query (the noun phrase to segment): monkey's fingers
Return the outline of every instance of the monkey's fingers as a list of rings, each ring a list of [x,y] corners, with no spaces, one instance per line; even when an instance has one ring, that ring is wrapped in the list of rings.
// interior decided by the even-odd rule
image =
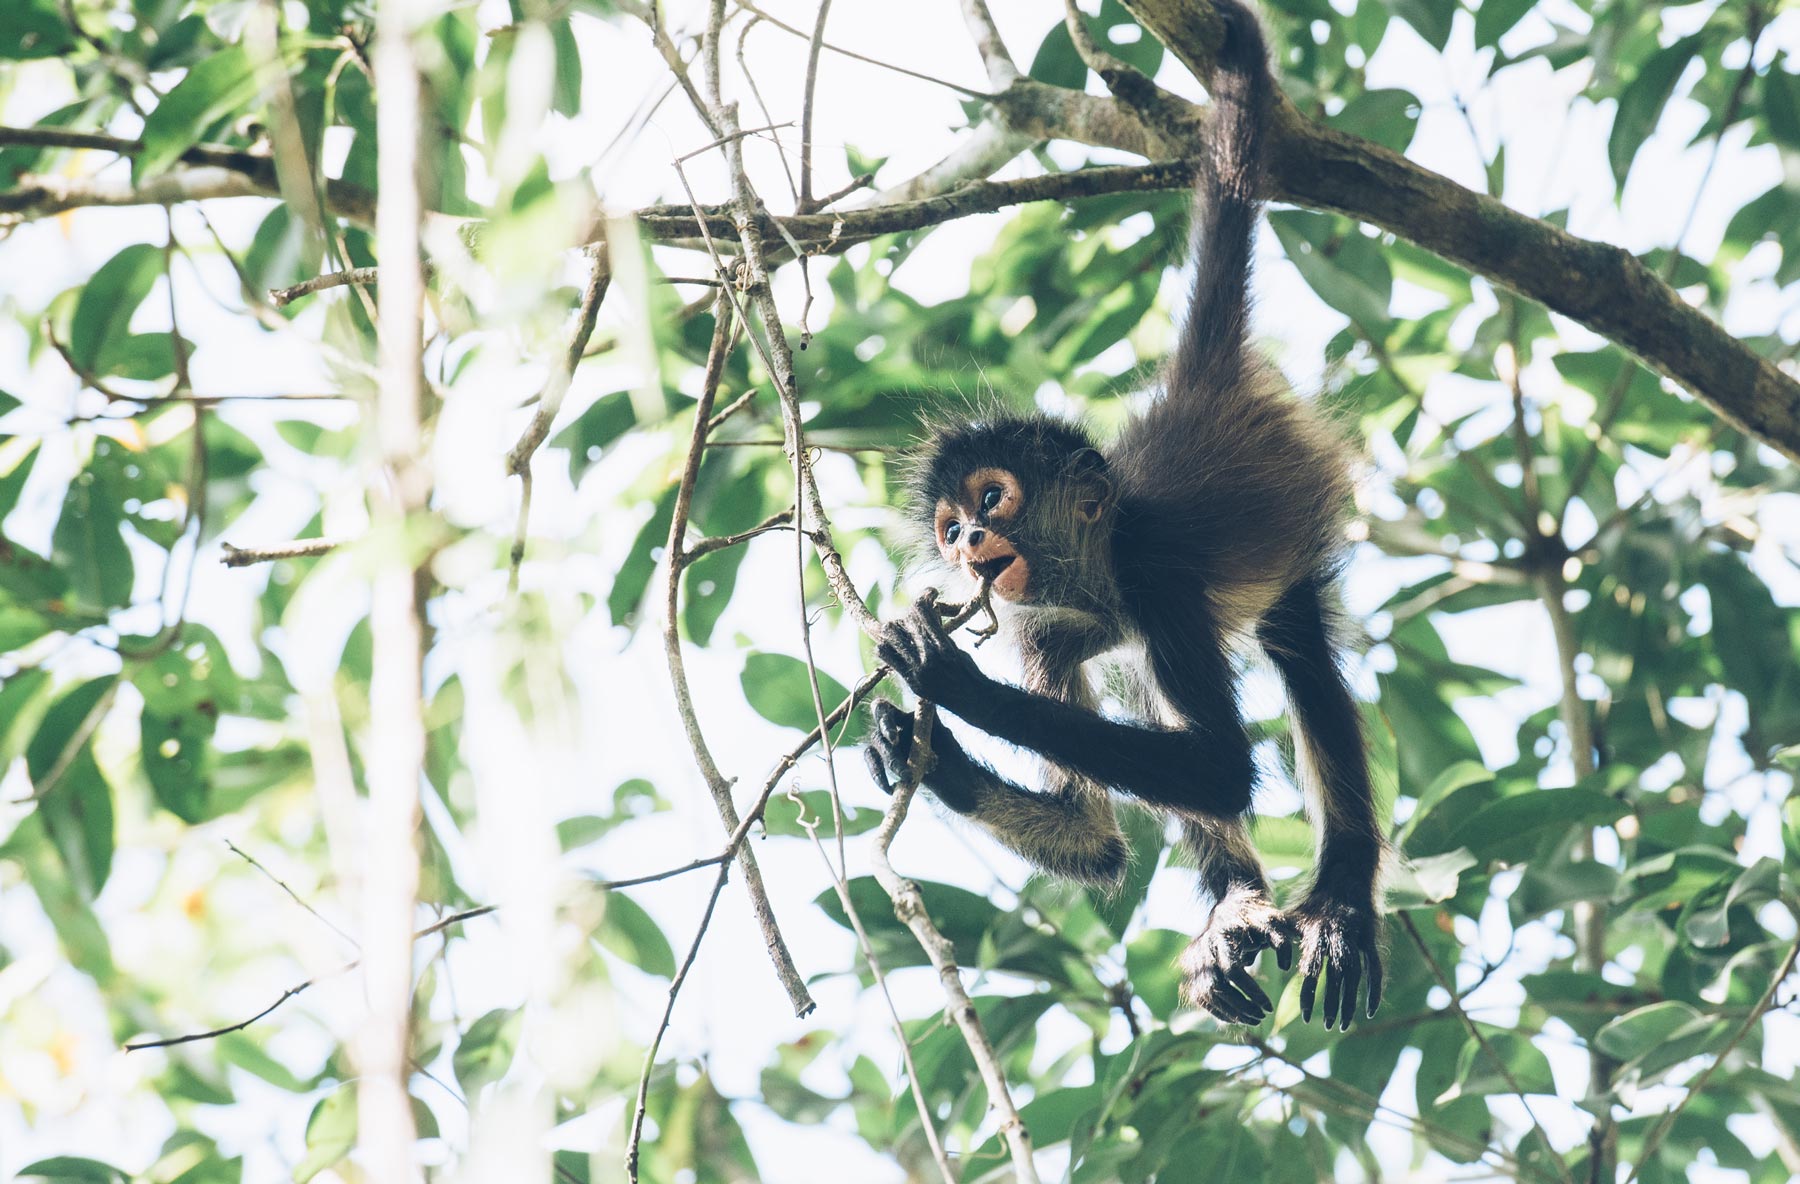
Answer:
[[[1346,959],[1343,969],[1334,971],[1334,979],[1339,978],[1343,979],[1343,993],[1337,1023],[1340,1030],[1348,1030],[1357,1009],[1357,993],[1360,985],[1363,959],[1360,951],[1351,951]]]
[[[1199,997],[1199,1005],[1224,1023],[1254,1026],[1261,1022],[1262,1016],[1249,1000],[1226,989],[1224,982],[1215,982],[1213,988]]]
[[[1383,979],[1383,967],[1378,949],[1371,943],[1365,953],[1368,963],[1369,979],[1366,1018],[1373,1018],[1380,1004]]]
[[[885,762],[875,747],[869,747],[864,750],[865,761],[872,779],[876,785],[883,793],[891,796],[894,790],[888,779]]]
[[[1300,1006],[1302,1022],[1311,1022],[1319,979],[1325,968],[1325,944],[1316,928],[1308,926],[1301,931],[1298,972],[1302,975]]]
[[[1295,950],[1300,945],[1300,935],[1298,927],[1285,917],[1277,916],[1270,927],[1271,947],[1274,951],[1279,968],[1284,972],[1290,970],[1293,963]]]
[[[1273,1010],[1273,1003],[1251,974],[1246,966],[1236,965],[1227,974],[1227,979],[1258,1012],[1258,1023],[1261,1016]]]
[[[1339,1012],[1345,980],[1345,976],[1340,964],[1328,965],[1325,975],[1325,999],[1323,1013],[1323,1022],[1326,1029],[1330,1030],[1334,1027],[1336,1018]]]

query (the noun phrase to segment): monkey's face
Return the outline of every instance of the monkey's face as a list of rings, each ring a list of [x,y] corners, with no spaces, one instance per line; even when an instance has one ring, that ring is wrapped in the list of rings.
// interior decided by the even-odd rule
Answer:
[[[937,550],[946,563],[967,573],[973,580],[991,578],[994,593],[1011,602],[1028,599],[1031,575],[1029,562],[1012,540],[1011,532],[1025,511],[1025,493],[1017,477],[1009,470],[990,466],[974,470],[964,478],[955,494],[938,499],[934,512],[933,529]]]

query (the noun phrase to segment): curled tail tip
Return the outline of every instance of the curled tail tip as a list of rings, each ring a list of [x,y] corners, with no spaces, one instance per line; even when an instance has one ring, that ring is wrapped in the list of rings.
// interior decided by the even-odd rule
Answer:
[[[1215,8],[1223,27],[1223,34],[1215,57],[1214,70],[1215,76],[1214,89],[1221,86],[1239,92],[1266,87],[1269,76],[1268,55],[1266,43],[1259,21],[1253,12],[1239,0],[1215,0]]]

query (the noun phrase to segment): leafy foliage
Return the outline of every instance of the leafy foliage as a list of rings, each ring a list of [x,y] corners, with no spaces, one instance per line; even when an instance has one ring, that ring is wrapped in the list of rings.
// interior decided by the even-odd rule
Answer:
[[[43,176],[147,186],[185,177],[199,149],[271,160],[284,198],[154,213],[96,208],[3,227],[0,349],[0,982],[0,1173],[45,1181],[327,1179],[354,1151],[359,1111],[346,1041],[357,1007],[336,928],[355,915],[356,829],[371,743],[367,555],[404,545],[429,558],[423,926],[478,901],[502,911],[422,939],[413,1029],[415,1126],[458,1171],[478,1157],[468,1131],[531,1110],[555,1125],[555,1179],[611,1178],[660,1009],[685,974],[695,898],[597,885],[717,852],[712,806],[662,705],[667,545],[719,292],[660,281],[711,273],[706,256],[614,238],[616,291],[540,463],[521,592],[504,591],[517,502],[494,475],[566,333],[591,190],[615,161],[559,155],[543,134],[611,126],[644,96],[603,89],[610,54],[650,51],[622,5],[446,6],[424,29],[427,204],[482,221],[471,254],[434,244],[430,326],[439,492],[431,522],[400,539],[367,534],[365,425],[350,402],[281,396],[365,394],[376,342],[366,290],[325,291],[275,307],[262,293],[375,260],[368,227],[331,202],[378,185],[367,5],[12,0],[0,5],[0,108],[10,125],[127,140],[128,164],[81,142],[0,141],[0,211]],[[1792,1074],[1800,694],[1795,468],[1622,353],[1446,261],[1326,211],[1274,210],[1261,327],[1289,346],[1295,308],[1323,326],[1322,392],[1366,449],[1364,536],[1350,573],[1374,752],[1394,809],[1391,978],[1381,1016],[1342,1034],[1302,1025],[1290,982],[1267,1031],[1225,1031],[1180,1007],[1173,965],[1195,923],[1178,857],[1154,819],[1131,815],[1132,875],[1110,896],[1028,877],[978,835],[964,844],[917,806],[895,860],[921,864],[926,911],[953,947],[1043,1162],[1072,1181],[1313,1180],[1465,1165],[1516,1180],[1585,1179],[1597,1114],[1641,1182],[1676,1181],[1699,1161],[1758,1184],[1789,1178],[1800,1115]],[[1589,148],[1610,185],[1546,216],[1600,236],[1652,186],[1721,203],[1716,252],[1657,227],[1643,261],[1730,328],[1777,322],[1800,279],[1800,88],[1773,4],[1265,0],[1284,89],[1307,115],[1438,168],[1476,153],[1478,183],[1523,209],[1547,192],[1514,162],[1554,132],[1483,119],[1450,151],[1452,107],[1549,86],[1606,116]],[[1104,425],[1150,382],[1168,341],[1186,198],[1136,192],[1012,211],[978,250],[914,231],[811,260],[802,391],[840,549],[877,607],[898,600],[895,461],[923,414],[985,400],[1072,407]],[[924,1179],[935,1174],[922,1110],[969,1181],[1007,1170],[984,1083],[913,938],[861,862],[883,805],[843,758],[833,780],[808,756],[751,839],[823,1005],[804,1023],[739,1004],[767,974],[758,938],[729,966],[700,957],[753,1071],[714,1061],[685,1002],[646,1083],[645,1180],[809,1179],[810,1137]],[[747,784],[850,695],[868,660],[792,533],[774,532],[694,563],[674,607],[713,757]],[[759,351],[743,340],[722,364],[719,425],[692,484],[691,536],[750,533],[792,503],[793,480]],[[1312,859],[1291,783],[1292,739],[1251,676],[1269,788],[1258,841],[1288,895]],[[1063,25],[1033,9],[1013,50],[1037,83],[1096,86]],[[1116,0],[1086,16],[1096,41],[1144,72],[1181,68]],[[156,1115],[117,1155],[50,1132],[80,1107]],[[294,983],[321,984],[245,1030],[114,1061],[113,1042],[237,1023]],[[221,541],[349,538],[329,553],[215,571]],[[1433,76],[1473,69],[1454,105],[1380,64],[1390,56]],[[819,173],[906,178],[853,146],[825,157]],[[809,847],[848,843],[847,912]],[[271,1149],[208,1134],[227,1108],[273,1134]],[[868,993],[894,988],[911,1060],[900,1059]],[[1793,342],[1769,331],[1754,346],[1791,364]],[[728,894],[714,924],[742,926],[742,903]],[[854,747],[867,723],[854,714],[831,741]],[[798,643],[802,613],[816,624],[812,666]],[[662,198],[686,201],[661,155]]]

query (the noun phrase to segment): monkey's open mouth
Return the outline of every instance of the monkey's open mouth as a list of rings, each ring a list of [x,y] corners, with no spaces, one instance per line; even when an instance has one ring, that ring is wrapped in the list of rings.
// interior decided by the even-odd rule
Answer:
[[[1017,556],[1013,555],[1007,555],[971,564],[971,569],[978,578],[985,580],[997,580],[1002,572],[1012,565]]]

